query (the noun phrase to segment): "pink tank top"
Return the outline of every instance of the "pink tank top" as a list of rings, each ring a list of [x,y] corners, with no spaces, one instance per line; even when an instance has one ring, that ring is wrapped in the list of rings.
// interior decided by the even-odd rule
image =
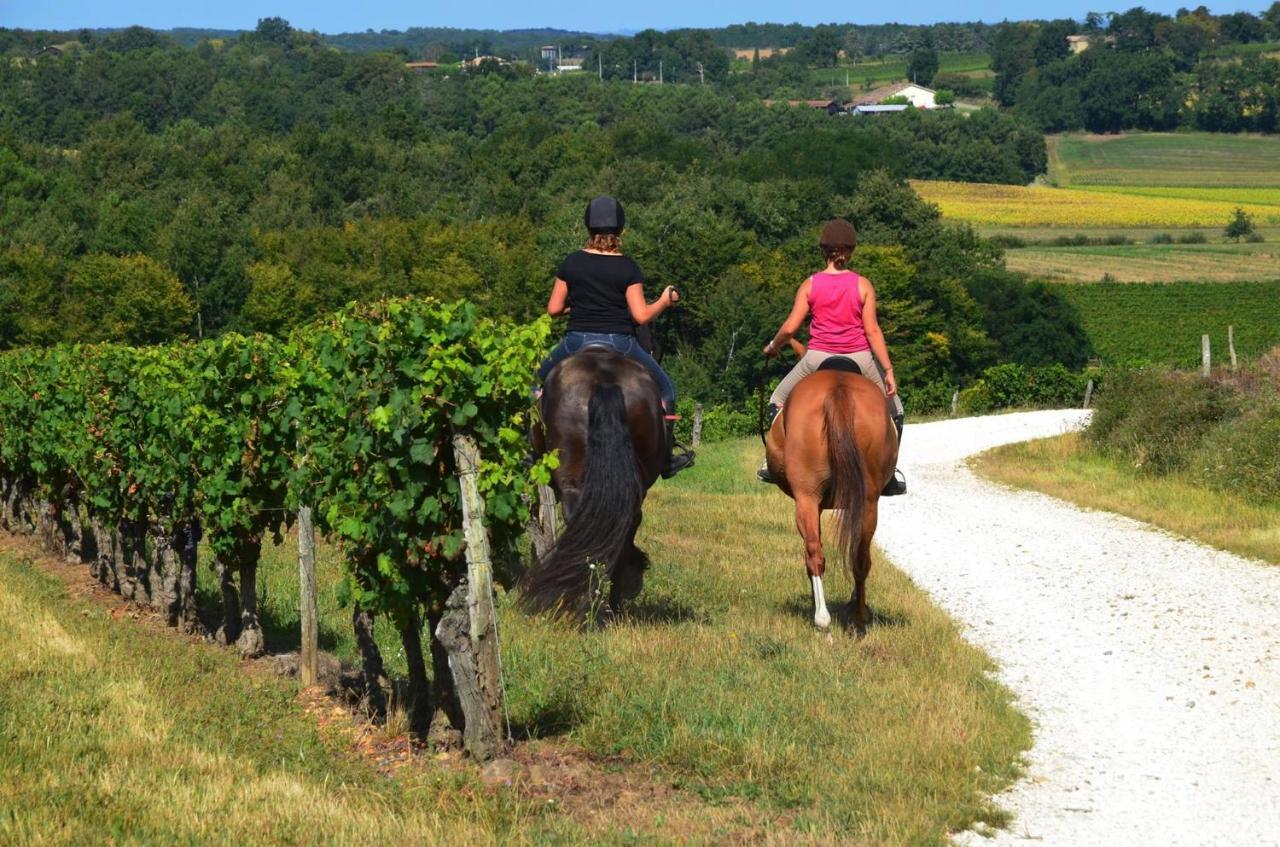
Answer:
[[[819,272],[810,277],[811,284],[809,303],[811,316],[809,348],[831,353],[852,353],[869,349],[862,318],[863,300],[860,289],[860,276],[851,270],[833,274]]]

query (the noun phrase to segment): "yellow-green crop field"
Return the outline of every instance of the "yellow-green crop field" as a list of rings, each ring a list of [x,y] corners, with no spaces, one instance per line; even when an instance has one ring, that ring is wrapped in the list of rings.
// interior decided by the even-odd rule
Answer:
[[[1280,225],[1280,206],[1223,200],[1125,194],[1041,186],[1018,186],[920,180],[911,183],[925,200],[938,204],[946,217],[982,226],[1030,226],[1071,228],[1108,227],[1134,227],[1169,228],[1225,226],[1237,207],[1243,208],[1258,225]]]

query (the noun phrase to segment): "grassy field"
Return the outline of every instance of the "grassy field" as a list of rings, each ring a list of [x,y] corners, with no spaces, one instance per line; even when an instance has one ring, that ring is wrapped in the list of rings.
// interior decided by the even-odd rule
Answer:
[[[1059,186],[1097,185],[1210,188],[1280,188],[1280,137],[1205,133],[1137,133],[1112,136],[1077,134],[1052,136],[1048,139],[1050,159],[1049,180]]]
[[[1120,513],[1224,550],[1280,565],[1280,503],[1265,503],[1207,488],[1202,484],[1173,477],[1143,476],[1119,461],[1099,456],[1086,449],[1079,433],[1001,447],[970,460],[977,473],[1007,485],[1039,491],[1090,508]]]
[[[948,832],[1002,817],[985,798],[1012,779],[1030,727],[990,675],[990,661],[960,640],[953,624],[879,555],[869,585],[876,624],[862,642],[837,631],[831,641],[813,632],[801,553],[788,499],[752,478],[759,445],[745,441],[703,447],[697,469],[651,491],[641,542],[654,560],[643,596],[622,621],[600,632],[519,615],[504,597],[500,613],[511,720],[536,748],[573,751],[595,764],[597,775],[647,774],[634,789],[577,812],[520,790],[482,791],[469,776],[425,764],[382,777],[316,732],[287,684],[245,676],[230,652],[119,621],[9,553],[0,556],[0,842],[70,844],[107,838],[158,843],[333,843],[387,837],[414,843],[637,843],[766,841],[772,843],[946,844]],[[296,644],[296,564],[288,543],[267,556],[264,610],[274,648]],[[350,657],[347,614],[322,590],[322,645]],[[847,598],[851,580],[840,570],[829,572],[829,596]],[[337,566],[331,549],[321,557],[321,578],[331,586]]]
[[[1056,288],[1079,310],[1083,327],[1103,363],[1148,362],[1193,368],[1200,362],[1201,334],[1209,334],[1215,362],[1225,361],[1227,353],[1227,326],[1235,326],[1235,345],[1240,358],[1253,359],[1280,344],[1280,282],[1226,283],[1112,284],[1061,284]]]
[[[1238,205],[1258,223],[1267,226],[1280,226],[1280,207],[1200,199],[1131,195],[1044,186],[1019,186],[916,180],[911,182],[922,198],[938,205],[945,217],[982,226],[1023,227],[1057,227],[1069,232],[1098,227],[1127,227],[1161,229],[1189,227],[1224,227]]]
[[[1106,276],[1117,282],[1170,282],[1193,280],[1206,282],[1269,281],[1280,278],[1280,243],[1226,243],[1220,242],[1203,244],[1140,244],[1068,247],[1029,247],[1009,250],[1006,254],[1006,267],[1041,279],[1080,282],[1095,282]]]

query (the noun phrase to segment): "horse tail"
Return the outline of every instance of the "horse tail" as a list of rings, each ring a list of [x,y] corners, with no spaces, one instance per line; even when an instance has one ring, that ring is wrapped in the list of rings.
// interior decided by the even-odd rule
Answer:
[[[522,605],[530,611],[544,611],[563,603],[564,610],[576,607],[593,588],[593,570],[597,589],[612,570],[632,537],[644,494],[628,422],[626,402],[622,387],[599,383],[594,389],[588,406],[588,434],[582,486],[575,511],[567,518],[565,529],[547,556],[530,570],[524,581]]]
[[[833,508],[840,510],[837,529],[839,548],[847,563],[851,564],[856,561],[861,538],[866,500],[866,482],[864,462],[856,440],[854,421],[855,404],[847,379],[837,375],[834,388],[824,402],[824,410],[830,467],[831,501]]]

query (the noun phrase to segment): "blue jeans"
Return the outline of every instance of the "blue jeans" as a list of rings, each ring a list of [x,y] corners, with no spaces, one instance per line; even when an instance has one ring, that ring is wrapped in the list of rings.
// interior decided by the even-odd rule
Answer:
[[[663,403],[670,412],[674,412],[676,399],[674,383],[649,353],[641,347],[634,335],[623,333],[606,333],[570,331],[543,362],[538,371],[539,380],[544,382],[552,369],[562,361],[590,344],[606,346],[642,364],[647,368],[659,387]]]

